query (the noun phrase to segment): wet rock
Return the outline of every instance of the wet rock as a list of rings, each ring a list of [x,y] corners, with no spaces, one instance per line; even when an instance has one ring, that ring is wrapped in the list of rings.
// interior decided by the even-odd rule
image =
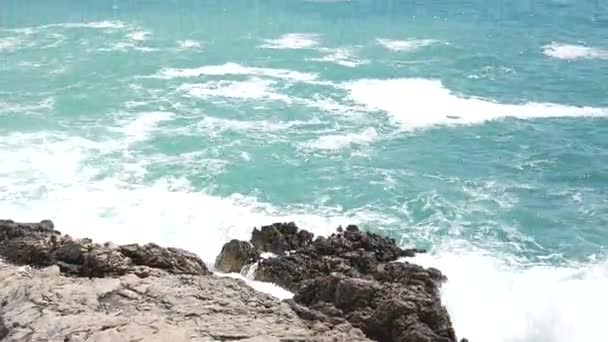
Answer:
[[[428,293],[416,287],[405,286],[399,283],[383,283],[373,280],[345,277],[339,274],[335,274],[325,277],[321,277],[309,282],[299,290],[293,301],[313,309],[318,304],[330,305],[336,308],[339,316],[346,318],[352,325],[362,330],[368,337],[380,341],[425,341],[452,342],[456,340],[447,312],[441,305],[439,297],[432,293]]]
[[[216,259],[215,266],[216,269],[222,272],[228,273],[235,272],[237,273],[241,271],[244,266],[252,263],[259,259],[260,254],[250,243],[236,240],[232,240],[224,245],[221,252]]]
[[[260,251],[273,253],[277,255],[283,255],[288,251],[305,248],[312,242],[313,235],[307,231],[301,230],[292,222],[288,223],[276,223],[272,225],[264,226],[259,230],[255,228],[252,233],[251,244]]]
[[[362,232],[355,226],[340,228],[332,236],[314,238],[308,232],[304,243],[294,243],[302,232],[292,224],[274,224],[252,232],[252,244],[261,251],[270,251],[278,255],[274,258],[257,260],[256,280],[273,282],[295,293],[294,299],[288,302],[294,311],[303,319],[322,326],[332,326],[347,324],[360,329],[370,338],[383,342],[456,342],[456,337],[446,309],[442,306],[438,289],[446,279],[439,270],[404,262],[396,262],[403,257],[409,257],[425,251],[399,248],[393,239],[374,234]]]
[[[256,280],[273,282],[293,292],[297,291],[302,281],[337,272],[353,277],[371,277],[381,264],[396,260],[401,257],[410,256],[422,251],[415,249],[402,249],[397,246],[394,240],[375,234],[361,232],[357,227],[351,225],[328,237],[318,237],[311,243],[305,243],[288,254],[280,255],[280,257],[260,260],[256,271]],[[284,241],[276,228],[280,223],[266,228],[266,237],[274,236],[274,240],[269,238],[264,241]],[[293,231],[293,226],[289,226],[289,232],[290,236],[296,236],[304,231]],[[260,231],[254,230],[252,234],[252,241],[258,235]],[[312,235],[307,232],[308,241],[312,240]],[[278,242],[274,245],[279,245],[283,242]],[[275,233],[267,233],[271,230]],[[262,246],[258,242],[257,246]]]

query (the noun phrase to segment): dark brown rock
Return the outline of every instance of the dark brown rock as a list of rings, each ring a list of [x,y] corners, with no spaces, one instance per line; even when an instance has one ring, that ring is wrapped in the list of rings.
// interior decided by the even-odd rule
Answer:
[[[382,342],[456,342],[456,337],[447,312],[440,300],[439,287],[446,278],[436,269],[423,267],[406,262],[396,262],[399,258],[412,256],[423,251],[415,249],[403,249],[397,246],[394,240],[375,234],[361,232],[356,226],[349,226],[344,229],[338,228],[337,232],[328,237],[318,237],[313,242],[310,233],[303,234],[292,224],[274,224],[252,232],[252,244],[261,251],[271,251],[278,257],[258,260],[255,276],[257,280],[273,282],[295,293],[294,299],[288,302],[300,317],[308,321],[331,325],[348,324],[360,329],[370,338]],[[307,236],[299,241],[296,236]]]
[[[236,273],[240,272],[245,265],[250,264],[259,259],[259,253],[250,243],[237,240],[232,240],[224,245],[221,252],[216,259],[215,268],[220,271],[225,273],[236,272]]]
[[[265,252],[270,252],[279,255],[283,255],[288,251],[290,251],[305,248],[312,243],[313,234],[303,230],[299,231],[298,227],[292,222],[289,223],[277,223],[267,226],[263,226],[259,231],[256,227],[252,233],[251,243],[259,250]]]
[[[311,243],[303,244],[288,255],[282,255],[278,258],[272,258],[259,261],[256,273],[256,280],[273,282],[293,292],[297,291],[302,281],[337,272],[353,277],[371,277],[380,265],[405,256],[410,256],[422,251],[415,249],[402,249],[397,246],[394,240],[375,234],[363,233],[355,226],[350,225],[345,230],[340,228],[338,232],[328,237],[318,237]],[[274,238],[268,238],[263,241],[278,241],[273,245],[281,245],[285,239],[280,234],[278,228],[279,224],[266,227],[264,237],[274,236]],[[296,236],[303,231],[293,231],[293,227],[289,226],[289,236]],[[257,237],[259,241],[260,231],[253,229],[252,240]],[[312,238],[311,233],[306,233],[308,237]],[[259,242],[257,246],[262,246]]]
[[[152,243],[141,246],[134,244],[120,246],[119,248],[122,254],[129,258],[135,265],[161,269],[174,274],[210,274],[204,263],[196,254],[177,248],[164,248]]]
[[[47,220],[39,223],[17,223],[7,220],[0,220],[0,256],[15,264],[42,267],[57,265],[63,273],[77,276],[92,277],[118,276],[130,273],[134,273],[142,275],[148,273],[142,267],[162,270],[175,274],[210,274],[202,260],[194,254],[180,249],[172,248],[164,248],[154,244],[149,244],[142,246],[134,244],[122,246],[116,246],[112,244],[99,245],[88,239],[80,239],[76,240],[55,230],[52,222]]]

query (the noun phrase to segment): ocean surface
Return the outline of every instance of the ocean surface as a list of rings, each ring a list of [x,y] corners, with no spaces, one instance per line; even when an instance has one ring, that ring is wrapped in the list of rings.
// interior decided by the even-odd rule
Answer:
[[[392,236],[402,245],[429,249],[415,261],[442,269],[449,279],[441,291],[459,336],[474,342],[596,342],[608,340],[605,328],[608,306],[608,2],[599,0],[492,0],[384,1],[278,0],[222,1],[0,0],[0,217],[25,221],[54,220],[60,230],[71,235],[118,242],[154,242],[190,249],[211,264],[225,241],[232,238],[246,239],[254,226],[289,220],[318,234],[328,234],[340,224],[358,224],[364,229]]]

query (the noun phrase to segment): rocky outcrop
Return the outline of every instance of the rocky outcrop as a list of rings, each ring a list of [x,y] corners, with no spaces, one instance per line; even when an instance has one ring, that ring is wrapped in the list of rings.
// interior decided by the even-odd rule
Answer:
[[[61,274],[58,265],[41,269],[23,270],[11,265],[0,265],[0,319],[10,331],[0,324],[0,339],[4,342],[29,341],[33,342],[62,341],[76,342],[83,341],[91,342],[114,341],[177,342],[188,341],[206,342],[233,341],[253,342],[306,341],[332,342],[369,341],[360,331],[349,324],[336,325],[322,324],[312,327],[299,317],[287,304],[253,290],[239,280],[199,275],[174,275],[161,270],[144,278],[129,274],[118,277],[100,278],[67,277]]]
[[[255,291],[239,280],[218,277],[210,274],[202,261],[194,254],[178,249],[161,247],[154,244],[117,246],[110,243],[99,245],[88,239],[73,239],[56,231],[51,221],[29,224],[0,221],[0,255],[6,262],[0,261],[0,340],[4,342],[23,341],[100,341],[170,341],[175,342],[188,341],[211,342],[215,341],[274,342],[284,341],[359,342],[370,341],[361,331],[345,320],[338,324],[305,321],[286,303]]]
[[[118,246],[108,243],[102,245],[94,243],[89,239],[74,239],[55,230],[52,222],[47,220],[39,223],[18,223],[8,220],[0,220],[0,256],[12,263],[19,265],[29,265],[41,267],[57,265],[63,273],[79,276],[92,277],[118,276],[131,273],[142,275],[149,273],[148,269],[158,269],[174,274],[185,274],[204,275],[210,273],[202,260],[194,254],[177,248],[163,248],[154,244],[147,244],[143,246],[135,244]]]
[[[315,237],[293,224],[275,224],[254,230],[250,242],[233,240],[226,244],[216,261],[216,268],[225,272],[234,272],[246,268],[254,272],[256,279],[270,281],[294,292],[293,299],[282,302],[253,290],[240,280],[218,277],[210,273],[200,258],[187,251],[150,244],[142,245],[133,244],[118,246],[111,243],[98,244],[88,239],[74,239],[57,231],[51,221],[24,224],[0,219],[0,258],[6,262],[0,262],[0,341],[133,341],[311,341],[456,342],[449,316],[440,301],[439,287],[445,278],[440,271],[397,260],[423,251],[399,248],[394,241],[376,234],[364,233],[354,226],[349,226],[328,237]],[[266,252],[273,253],[276,257],[261,257]]]
[[[273,282],[295,293],[295,297],[289,303],[300,317],[314,324],[343,324],[347,322],[360,329],[370,338],[383,342],[454,342],[456,338],[446,309],[442,306],[438,290],[445,278],[439,270],[423,267],[405,262],[395,262],[399,258],[412,256],[422,251],[414,249],[400,249],[394,240],[374,234],[360,232],[356,226],[349,226],[328,237],[318,237],[313,240],[312,234],[298,229],[292,222],[263,227],[253,232],[251,243],[262,252],[266,251],[274,253],[277,257],[257,260],[255,276],[257,280]],[[217,261],[222,264],[222,254]]]
[[[284,252],[305,248],[312,243],[313,236],[314,235],[304,230],[299,230],[297,226],[293,222],[284,224],[278,223],[268,226],[264,226],[259,230],[255,227],[252,233],[251,244],[259,250],[272,253],[279,255],[283,255],[286,253]]]

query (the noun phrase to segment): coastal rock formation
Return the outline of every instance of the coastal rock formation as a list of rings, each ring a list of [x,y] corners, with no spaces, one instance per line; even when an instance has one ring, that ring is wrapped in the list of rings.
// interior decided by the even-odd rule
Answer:
[[[0,220],[0,256],[5,262],[0,261],[0,341],[23,341],[121,341],[172,342],[191,341],[210,342],[214,341],[275,342],[283,341],[358,342],[370,341],[361,331],[346,321],[336,324],[321,322],[313,324],[299,317],[289,304],[255,291],[240,280],[218,277],[210,274],[202,261],[191,253],[177,249],[160,247],[153,244],[116,246],[110,243],[99,245],[87,239],[76,240],[60,234],[49,220],[33,225]]]
[[[283,302],[253,290],[242,281],[212,275],[201,259],[187,251],[150,244],[142,245],[132,244],[119,246],[111,243],[100,245],[88,239],[74,239],[55,230],[53,222],[21,223],[0,219],[0,341],[243,341],[306,341],[453,342],[457,341],[448,315],[441,303],[438,288],[445,278],[440,271],[397,260],[423,251],[399,248],[394,241],[376,234],[364,233],[354,226],[349,226],[328,237],[315,237],[291,223],[269,225],[253,231],[250,242],[232,240],[226,244],[216,261],[216,267],[225,272],[250,270],[258,280],[271,281],[295,293],[294,298]]]
[[[394,240],[374,234],[361,232],[356,226],[349,226],[328,237],[318,237],[313,240],[312,234],[298,229],[292,222],[263,227],[253,232],[251,243],[262,252],[272,252],[278,256],[257,260],[255,276],[256,280],[273,282],[295,293],[295,297],[289,303],[302,318],[312,323],[333,324],[343,324],[347,322],[360,329],[370,338],[383,342],[454,342],[456,338],[446,309],[442,306],[438,288],[445,279],[439,270],[423,267],[405,262],[396,262],[399,258],[412,256],[422,251],[414,249],[400,249]],[[223,263],[221,254],[217,263]]]
[[[204,262],[195,254],[176,248],[163,248],[154,244],[147,244],[143,246],[135,244],[118,246],[108,243],[102,245],[94,243],[89,239],[74,239],[55,230],[52,222],[47,220],[39,223],[18,223],[8,220],[0,220],[0,256],[12,263],[19,265],[30,265],[40,267],[55,265],[59,266],[61,272],[77,276],[94,277],[119,276],[131,273],[138,274],[145,274],[147,268],[159,269],[174,274],[188,274],[201,275],[210,274]]]
[[[11,265],[0,265],[0,323],[0,340],[8,342],[16,341],[70,341],[118,341],[175,342],[188,341],[207,342],[218,341],[269,342],[290,341],[344,341],[368,341],[362,333],[348,324],[337,326],[319,325],[315,328],[309,327],[287,304],[253,290],[239,280],[211,276],[189,275],[173,275],[163,271],[145,278],[130,274],[113,278],[94,278],[68,277],[61,275],[58,265],[38,270],[23,270]]]

